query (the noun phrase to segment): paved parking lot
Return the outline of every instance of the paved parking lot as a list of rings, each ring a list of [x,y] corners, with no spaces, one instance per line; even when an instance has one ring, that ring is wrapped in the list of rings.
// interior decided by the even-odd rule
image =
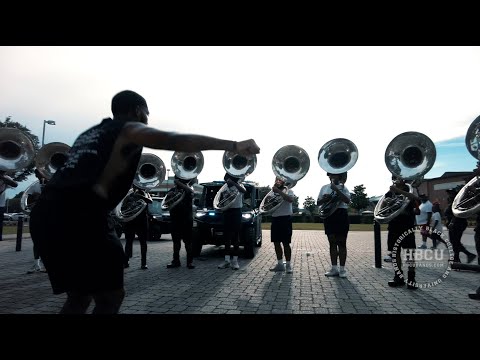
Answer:
[[[263,245],[252,260],[240,258],[240,270],[217,269],[217,265],[223,261],[223,249],[207,245],[202,252],[202,257],[195,262],[196,268],[192,270],[187,269],[183,244],[181,255],[182,267],[174,269],[165,269],[172,256],[172,243],[167,234],[161,241],[148,243],[148,270],[140,270],[140,250],[138,242],[134,242],[134,254],[125,273],[126,296],[120,312],[124,314],[480,314],[480,301],[470,300],[467,294],[480,286],[480,273],[468,271],[452,271],[439,285],[414,291],[404,288],[390,288],[386,283],[393,278],[392,264],[385,263],[383,268],[374,268],[374,247],[373,232],[350,232],[347,244],[348,250],[347,268],[348,278],[328,278],[323,275],[330,267],[328,244],[323,231],[294,231],[292,261],[294,270],[293,274],[269,272],[269,268],[277,262],[268,231],[263,231]],[[16,252],[14,235],[0,242],[0,314],[53,314],[59,311],[65,299],[65,295],[53,295],[46,273],[25,274],[32,264],[33,257],[31,240],[26,235],[22,244],[22,251]],[[443,270],[420,268],[417,272],[417,282],[423,284],[431,283],[443,274]],[[472,229],[467,229],[462,241],[470,251],[475,252]],[[382,256],[386,248],[386,233],[382,233]]]

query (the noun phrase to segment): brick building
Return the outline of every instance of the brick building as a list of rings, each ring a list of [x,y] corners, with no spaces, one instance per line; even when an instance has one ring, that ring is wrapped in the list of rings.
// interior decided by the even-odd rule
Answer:
[[[423,193],[428,195],[429,199],[432,203],[435,201],[439,202],[443,213],[447,206],[447,201],[448,197],[446,191],[448,189],[457,187],[458,185],[462,186],[466,184],[473,176],[473,172],[469,171],[470,172],[445,172],[442,176],[435,178],[428,179],[424,179],[422,183],[418,189],[419,194]]]

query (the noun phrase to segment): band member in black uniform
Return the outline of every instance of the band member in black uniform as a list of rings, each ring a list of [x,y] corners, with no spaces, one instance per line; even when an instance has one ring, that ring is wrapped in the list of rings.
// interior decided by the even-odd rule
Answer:
[[[476,257],[476,255],[468,251],[462,243],[461,240],[464,232],[468,226],[468,221],[466,218],[462,218],[454,216],[452,209],[452,205],[456,195],[457,195],[458,191],[454,189],[447,189],[448,199],[448,203],[447,207],[445,211],[446,225],[448,229],[449,235],[449,239],[453,249],[454,255],[454,262],[460,262],[460,253],[463,252],[467,257],[467,263],[472,262]]]
[[[194,179],[189,181],[181,179],[175,176],[174,184],[177,186],[169,190],[170,192],[177,191],[183,191],[184,195],[181,201],[177,204],[169,209],[172,229],[173,253],[173,261],[167,265],[167,268],[173,268],[181,266],[180,257],[181,242],[183,238],[187,257],[187,267],[190,269],[194,269],[193,261],[192,242],[193,215],[192,202],[194,194],[193,189],[188,185],[197,179]]]
[[[239,193],[229,208],[223,212],[225,246],[225,261],[217,267],[221,269],[230,267],[235,270],[239,269],[238,259],[239,247],[239,239],[241,228],[242,215],[243,199],[243,195],[246,191],[245,187],[238,183],[240,179],[230,175],[227,172],[224,178],[230,189],[234,187],[238,189]],[[231,251],[231,244],[233,247],[233,251]]]
[[[385,194],[385,197],[392,197],[393,194],[401,194],[411,199],[405,209],[398,215],[393,218],[388,224],[388,236],[387,241],[388,251],[392,253],[392,262],[398,267],[393,280],[388,282],[388,286],[396,287],[405,285],[405,281],[402,268],[401,255],[401,249],[407,250],[407,264],[408,268],[407,289],[416,290],[415,281],[415,267],[413,253],[416,248],[414,227],[415,229],[415,217],[420,212],[415,202],[420,203],[420,198],[409,191],[408,187],[403,179],[392,176],[394,183],[390,188],[390,191]],[[399,243],[396,241],[402,238]],[[394,256],[394,248],[396,257]]]
[[[41,193],[44,187],[47,182],[47,180],[41,173],[38,169],[35,169],[34,172],[39,182],[35,185],[31,195],[28,197],[27,202],[28,207],[31,209],[33,208]],[[26,272],[29,274],[41,272],[45,272],[45,269],[39,255],[38,246],[35,245],[35,242],[33,242],[34,263],[31,269]]]
[[[148,269],[147,262],[147,242],[149,238],[149,228],[148,205],[152,203],[153,201],[149,193],[134,185],[132,185],[133,191],[129,197],[123,201],[126,205],[130,201],[134,202],[139,200],[144,201],[147,205],[142,212],[133,219],[123,224],[123,230],[125,234],[126,243],[125,244],[125,253],[127,260],[125,267],[129,267],[129,259],[132,258],[133,242],[137,234],[141,250],[141,269]]]
[[[124,270],[125,254],[121,243],[115,231],[111,212],[129,191],[137,170],[143,147],[175,151],[192,152],[204,150],[229,150],[246,156],[259,153],[259,148],[253,140],[238,142],[200,135],[166,132],[147,126],[149,112],[145,99],[135,92],[127,90],[114,95],[111,106],[113,119],[107,118],[81,134],[70,149],[66,163],[58,169],[45,187],[31,214],[30,227],[32,238],[38,244],[40,255],[48,272],[54,294],[68,293],[61,313],[85,313],[92,299],[95,303],[94,313],[118,313],[124,297]]]
[[[343,185],[339,185],[345,183],[347,179],[347,172],[337,174],[327,173],[331,182],[321,188],[317,201],[317,205],[320,206],[331,200],[333,196],[338,197],[338,204],[336,210],[329,216],[324,219],[324,223],[325,233],[328,238],[330,250],[330,255],[332,266],[331,270],[325,273],[325,276],[332,276],[347,277],[345,266],[347,255],[347,250],[346,243],[349,230],[348,205],[350,202],[350,191]],[[340,263],[340,268],[336,267],[338,259]]]
[[[14,188],[18,186],[18,183],[11,178],[10,176],[6,175],[5,171],[0,171],[0,241],[2,241],[3,231],[3,225],[4,215],[6,208],[5,206],[6,202],[6,189],[10,187],[10,188]]]
[[[474,238],[477,254],[478,265],[480,265],[480,212],[476,214],[476,225],[474,229],[475,233]],[[480,300],[480,286],[478,286],[476,290],[468,294],[469,298],[476,300]],[[478,193],[480,190],[476,185],[470,187],[470,188],[466,190],[470,195],[470,197]],[[477,161],[477,167],[473,171],[473,176],[480,176],[480,161]],[[473,261],[475,257],[470,257],[471,261]]]

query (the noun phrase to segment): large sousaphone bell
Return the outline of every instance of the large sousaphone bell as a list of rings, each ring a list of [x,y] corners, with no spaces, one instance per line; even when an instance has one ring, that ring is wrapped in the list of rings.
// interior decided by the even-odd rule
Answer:
[[[50,180],[56,171],[65,164],[70,147],[69,145],[59,142],[55,142],[44,145],[38,152],[35,159],[35,166],[37,170],[46,180]],[[44,184],[40,184],[40,180],[36,180],[25,190],[21,198],[20,204],[22,209],[25,213],[29,213],[31,209],[40,195]]]
[[[222,160],[223,167],[229,175],[241,179],[241,181],[255,170],[257,160],[256,155],[246,156],[240,155],[230,151],[225,151]],[[215,209],[224,211],[230,208],[240,193],[235,186],[231,190],[226,182],[216,194],[213,203]]]
[[[8,174],[12,174],[26,167],[28,167],[35,157],[35,149],[32,141],[29,136],[22,131],[16,128],[0,128],[0,170]]]
[[[416,132],[406,132],[397,136],[390,142],[385,151],[385,162],[388,170],[395,176],[402,179],[415,181],[423,177],[434,165],[436,158],[436,149],[434,144],[430,138],[422,133]],[[374,219],[380,223],[387,223],[400,214],[406,208],[410,201],[409,197],[399,194],[395,194],[391,197],[387,197],[383,196],[377,204],[374,210]],[[413,188],[411,184],[407,183],[410,193],[413,193]]]
[[[149,153],[144,153],[141,156],[133,182],[136,187],[147,192],[152,189],[159,186],[162,181],[164,180],[166,172],[164,162],[156,155]],[[136,196],[133,200],[131,196],[134,191],[133,187],[116,207],[114,212],[117,219],[122,222],[128,222],[134,219],[144,210],[147,205],[147,201],[140,196]]]
[[[452,204],[452,209],[453,213],[456,217],[465,218],[472,216],[480,211],[480,177],[476,175],[458,192]],[[467,131],[465,139],[466,146],[471,155],[475,158],[480,161],[480,115],[472,122]]]
[[[321,168],[328,173],[335,174],[340,174],[348,171],[354,166],[358,158],[358,150],[355,144],[350,140],[343,138],[337,138],[329,141],[320,148],[318,156],[318,162]],[[341,200],[333,190],[332,192],[332,198],[328,201],[322,204],[319,208],[319,216],[324,219],[333,214],[340,204]]]
[[[285,187],[281,190],[285,193],[290,189],[294,187],[298,181],[302,179],[308,172],[310,165],[310,160],[306,151],[300,147],[295,145],[288,145],[279,149],[275,154],[272,160],[272,170],[276,176],[285,182]],[[282,203],[284,201],[281,195],[277,194],[271,190],[263,199],[260,205],[259,209],[261,213],[273,213]]]
[[[204,165],[204,158],[202,152],[174,152],[171,161],[171,167],[176,176],[182,180],[189,181],[196,178],[202,170]],[[173,191],[169,191],[164,198],[161,206],[163,210],[170,210],[182,201],[185,196],[185,189],[179,189],[175,187]]]

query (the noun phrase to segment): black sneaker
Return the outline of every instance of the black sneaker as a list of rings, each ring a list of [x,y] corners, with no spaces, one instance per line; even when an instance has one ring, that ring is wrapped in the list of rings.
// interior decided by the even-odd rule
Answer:
[[[416,283],[415,281],[408,281],[407,284],[407,289],[413,290],[417,290],[418,288],[416,285],[415,287]]]
[[[167,264],[167,268],[174,268],[182,266],[180,265],[182,264],[178,261],[172,261],[171,263]]]
[[[195,267],[192,263],[188,263],[190,264],[187,264],[187,268],[190,269],[194,269]]]
[[[393,280],[388,282],[388,285],[391,287],[397,287],[404,286],[405,284],[405,280],[395,276]]]
[[[143,270],[148,269],[148,267],[145,263],[145,265],[141,265],[141,269]]]

